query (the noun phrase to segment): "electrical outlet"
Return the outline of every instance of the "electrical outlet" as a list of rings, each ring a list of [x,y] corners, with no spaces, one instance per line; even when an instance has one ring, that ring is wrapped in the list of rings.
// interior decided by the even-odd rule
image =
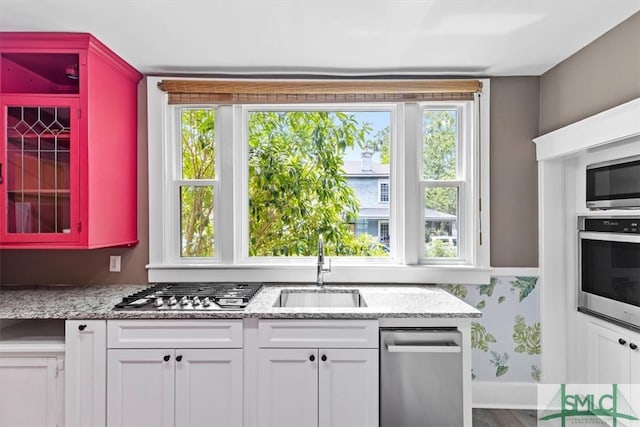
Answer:
[[[121,256],[110,256],[109,269],[110,272],[120,272],[121,270]]]

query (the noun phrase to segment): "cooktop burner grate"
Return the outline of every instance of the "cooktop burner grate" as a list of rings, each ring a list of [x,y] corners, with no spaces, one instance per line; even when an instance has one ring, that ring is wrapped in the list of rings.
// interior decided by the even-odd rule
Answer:
[[[159,283],[150,287],[123,298],[121,302],[114,307],[120,310],[243,310],[263,285],[259,283]]]

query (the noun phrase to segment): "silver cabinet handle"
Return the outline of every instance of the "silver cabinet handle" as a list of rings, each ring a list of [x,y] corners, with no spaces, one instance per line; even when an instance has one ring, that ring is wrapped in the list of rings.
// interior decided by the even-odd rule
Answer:
[[[461,347],[454,345],[448,346],[450,345],[388,345],[387,348],[388,352],[395,353],[461,353]]]

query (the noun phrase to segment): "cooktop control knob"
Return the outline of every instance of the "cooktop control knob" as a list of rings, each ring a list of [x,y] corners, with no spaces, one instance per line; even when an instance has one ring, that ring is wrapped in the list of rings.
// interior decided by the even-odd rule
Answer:
[[[177,304],[177,300],[176,300],[175,296],[171,296],[168,301],[168,305],[171,306],[175,306]]]
[[[193,299],[192,304],[195,306],[197,306],[201,305],[201,302],[198,296],[195,296]]]
[[[182,306],[186,306],[190,304],[190,303],[189,299],[185,296],[183,296],[180,301],[180,305]]]
[[[164,303],[162,298],[160,297],[159,297],[155,299],[153,305],[156,307],[162,307]]]
[[[204,307],[209,307],[211,304],[210,298],[209,297],[205,297],[202,304],[203,304]]]

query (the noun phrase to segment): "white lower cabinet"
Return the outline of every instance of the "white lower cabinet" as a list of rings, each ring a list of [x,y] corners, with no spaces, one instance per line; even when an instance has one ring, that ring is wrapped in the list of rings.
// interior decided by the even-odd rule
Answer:
[[[320,356],[319,369],[319,406],[318,421],[319,427],[378,426],[378,359],[378,349],[322,349],[318,352]]]
[[[640,334],[602,320],[587,316],[581,316],[586,323],[587,359],[587,379],[589,383],[606,384],[640,384]]]
[[[68,320],[65,324],[65,356],[66,360],[65,381],[65,427],[104,427],[106,423],[105,403],[106,399],[106,320]]]
[[[261,322],[260,329],[262,347],[258,351],[258,418],[260,427],[369,427],[378,425],[378,375],[377,322],[359,321],[269,321]],[[334,348],[312,347],[322,342],[330,342],[337,346],[342,345],[346,348]],[[275,348],[284,343],[286,348]],[[351,348],[357,346],[372,348]]]
[[[9,355],[1,354],[0,359],[0,426],[15,427],[51,427],[62,426],[64,402],[63,396],[64,385],[63,364],[64,356],[24,355]]]
[[[118,334],[107,339],[111,346],[122,346],[127,348],[109,348],[107,352],[107,426],[112,427],[241,427],[243,422],[243,348],[188,348],[190,343],[196,347],[215,340],[217,335],[236,338],[220,340],[221,346],[242,347],[242,335],[235,332],[228,336],[228,331],[237,330],[238,322],[224,324],[214,321],[159,321],[155,323],[147,321],[121,321],[108,325],[109,334]],[[146,341],[151,347],[159,343],[179,343],[186,348],[141,348]]]

